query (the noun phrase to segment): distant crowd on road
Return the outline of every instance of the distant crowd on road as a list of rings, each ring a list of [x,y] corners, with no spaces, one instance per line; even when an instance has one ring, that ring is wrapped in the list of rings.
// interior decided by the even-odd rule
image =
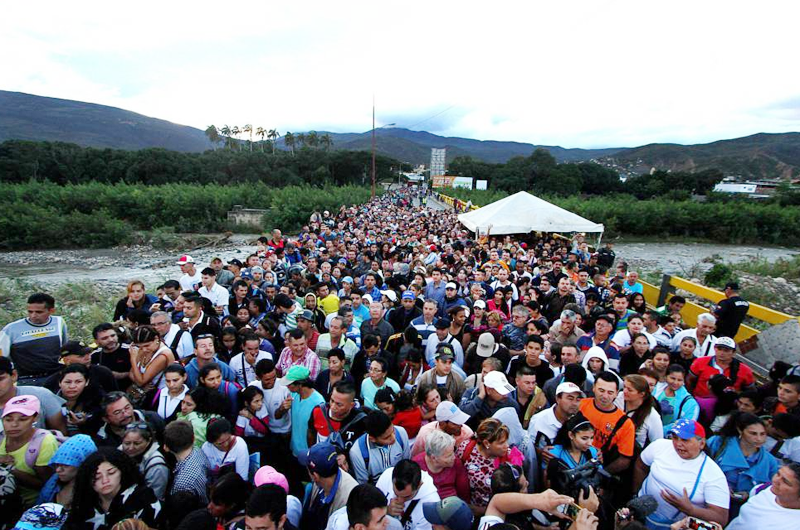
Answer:
[[[108,322],[97,322],[89,344],[70,339],[69,322],[58,315],[57,301],[44,292],[29,295],[26,318],[5,324],[0,333],[0,527],[26,529],[113,530],[312,530],[447,529],[592,530],[599,529],[744,530],[767,524],[773,530],[797,529],[800,518],[800,367],[776,361],[767,380],[757,380],[750,368],[736,357],[736,335],[749,307],[734,282],[725,287],[726,298],[689,328],[680,315],[686,299],[675,295],[657,309],[645,298],[639,275],[615,255],[612,242],[594,250],[580,233],[569,239],[543,234],[475,237],[460,226],[455,212],[427,209],[424,189],[403,188],[336,212],[314,212],[300,233],[287,237],[278,229],[258,240],[256,251],[244,258],[197,263],[188,253],[177,258],[175,278],[155,287],[132,277]]]

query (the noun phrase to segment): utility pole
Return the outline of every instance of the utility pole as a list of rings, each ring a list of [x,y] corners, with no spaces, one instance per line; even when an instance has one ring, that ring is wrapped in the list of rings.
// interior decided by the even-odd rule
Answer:
[[[374,94],[373,97],[372,120],[372,150],[371,173],[371,198],[375,198],[376,184],[376,141],[375,118],[375,105]]]

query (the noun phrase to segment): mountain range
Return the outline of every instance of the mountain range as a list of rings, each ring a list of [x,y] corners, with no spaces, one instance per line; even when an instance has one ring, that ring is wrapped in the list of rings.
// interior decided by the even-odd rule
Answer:
[[[793,178],[800,175],[800,133],[758,134],[747,137],[696,145],[652,144],[632,148],[574,149],[517,142],[482,140],[439,136],[428,132],[397,128],[376,129],[376,151],[408,163],[429,165],[431,148],[447,148],[447,161],[459,156],[468,156],[491,163],[502,163],[516,156],[528,156],[538,147],[546,149],[560,162],[576,162],[593,160],[628,175],[647,173],[653,168],[677,171],[699,171],[707,169],[719,169],[726,175],[738,175],[745,178]],[[214,147],[202,130],[108,106],[0,90],[0,142],[11,139],[69,142],[85,146],[134,150],[153,147],[185,152],[201,152]],[[340,133],[317,131],[319,135],[330,134],[334,149],[371,150],[371,132],[357,133]],[[283,136],[278,141],[279,148],[286,149]]]

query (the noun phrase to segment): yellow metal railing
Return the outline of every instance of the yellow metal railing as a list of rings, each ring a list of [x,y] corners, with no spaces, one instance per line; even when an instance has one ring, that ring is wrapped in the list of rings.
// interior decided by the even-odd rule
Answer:
[[[680,289],[712,302],[716,304],[725,297],[724,293],[676,276],[664,275],[661,288],[642,281],[645,299],[651,303],[661,305],[667,301],[670,294],[674,293],[676,289]],[[747,315],[752,318],[771,324],[779,324],[792,319],[800,319],[800,318],[765,307],[751,302]],[[708,308],[693,302],[687,302],[681,312],[681,316],[686,324],[692,327],[696,326],[699,315],[709,312]],[[747,325],[742,324],[735,338],[736,342],[741,342],[758,334],[759,330]]]

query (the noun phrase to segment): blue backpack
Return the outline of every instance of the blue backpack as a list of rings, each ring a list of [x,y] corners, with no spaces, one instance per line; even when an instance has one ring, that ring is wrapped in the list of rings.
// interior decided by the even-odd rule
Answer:
[[[367,440],[368,434],[364,433],[358,440],[358,443],[365,467],[367,471],[367,475],[369,476],[369,464],[370,460],[369,451],[367,447]],[[399,433],[398,427],[394,426],[395,435],[396,439],[399,443],[403,452],[405,449],[405,443]]]

